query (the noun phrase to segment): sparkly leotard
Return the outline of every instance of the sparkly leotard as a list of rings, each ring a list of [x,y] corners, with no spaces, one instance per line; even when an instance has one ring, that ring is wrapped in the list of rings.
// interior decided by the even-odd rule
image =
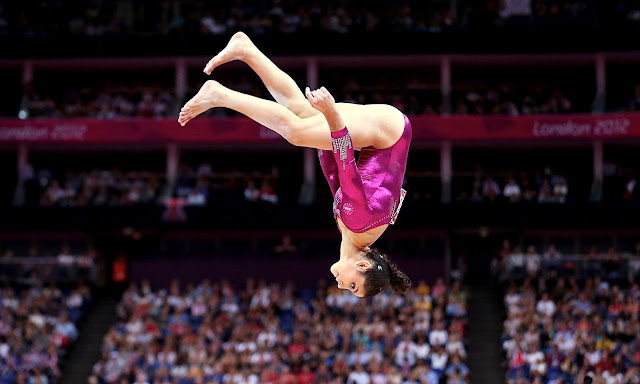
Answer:
[[[399,140],[391,147],[384,149],[377,149],[370,147],[362,148],[356,164],[353,143],[346,127],[340,131],[331,133],[333,148],[332,155],[322,150],[317,150],[324,175],[328,182],[334,197],[333,210],[335,219],[340,218],[348,229],[357,233],[365,232],[373,228],[387,224],[394,224],[406,193],[402,188],[412,131],[408,118],[404,116],[404,131]]]

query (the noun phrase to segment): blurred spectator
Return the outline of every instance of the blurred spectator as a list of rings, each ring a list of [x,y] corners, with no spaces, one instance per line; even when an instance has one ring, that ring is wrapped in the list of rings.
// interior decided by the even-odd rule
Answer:
[[[248,180],[246,186],[244,190],[244,196],[246,200],[250,202],[257,202],[260,196],[260,190],[257,189],[253,180]]]
[[[519,185],[518,185],[513,177],[510,177],[507,183],[504,188],[503,195],[511,202],[516,202],[520,201],[521,195],[521,190]]]
[[[298,250],[296,246],[293,242],[291,236],[287,234],[287,235],[283,236],[281,243],[277,245],[274,249],[275,253],[280,255],[287,254],[292,254],[297,253]]]
[[[485,199],[489,201],[494,201],[501,193],[500,187],[495,180],[491,177],[487,177],[484,181],[482,187],[482,194]]]
[[[260,189],[260,200],[273,204],[278,204],[279,200],[274,188],[272,178],[265,178]]]

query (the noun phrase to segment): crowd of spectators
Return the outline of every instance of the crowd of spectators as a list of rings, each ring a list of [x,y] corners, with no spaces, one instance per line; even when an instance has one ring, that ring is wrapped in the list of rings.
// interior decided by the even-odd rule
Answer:
[[[142,171],[122,171],[116,168],[108,169],[94,169],[87,172],[80,172],[68,171],[61,175],[55,174],[48,169],[43,167],[34,172],[30,171],[31,177],[25,178],[27,189],[36,189],[38,193],[40,206],[113,206],[154,203],[159,199],[162,189],[164,175],[158,172]]]
[[[125,292],[117,309],[118,321],[104,338],[102,359],[95,364],[90,382],[97,383],[392,383],[464,384],[469,382],[470,373],[466,363],[466,320],[467,293],[458,281],[447,287],[441,278],[431,286],[422,281],[403,296],[383,292],[371,299],[363,300],[346,291],[321,283],[314,289],[297,289],[291,284],[275,284],[249,279],[241,291],[224,281],[182,287],[174,281],[168,289],[152,290],[148,283],[134,284]]]
[[[23,90],[23,96],[21,104],[22,118],[36,118],[40,117],[59,118],[78,118],[83,117],[105,119],[112,119],[136,117],[149,118],[164,118],[177,116],[180,106],[170,86],[150,85],[138,85],[130,84],[113,84],[103,88],[87,87],[71,91],[61,96],[46,94],[42,89],[38,89],[32,84],[26,85]]]
[[[546,84],[512,82],[495,85],[483,84],[473,84],[465,85],[461,91],[454,90],[452,106],[452,114],[457,115],[508,115],[553,114],[579,112],[585,112],[590,110],[591,106],[579,106],[573,105],[572,100],[567,97],[563,89]]]
[[[327,85],[336,99],[342,102],[365,104],[376,104],[381,103],[393,105],[408,115],[507,115],[552,114],[590,111],[591,105],[575,106],[560,88],[553,88],[545,84],[501,84],[493,86],[488,84],[466,84],[455,87],[452,96],[451,111],[444,111],[439,84],[432,84],[416,75],[405,82],[392,85],[382,79],[373,84],[360,84],[357,78],[350,78],[342,84]],[[21,118],[55,117],[73,118],[82,117],[112,119],[136,117],[153,118],[176,117],[183,101],[178,101],[169,87],[151,86],[123,86],[100,89],[84,88],[59,97],[47,96],[30,86],[24,88]],[[219,80],[229,88],[264,98],[270,99],[263,86],[252,83],[245,78],[238,80],[231,78],[226,83],[224,77]],[[239,116],[237,112],[224,108],[215,108],[203,113],[207,117],[222,117]],[[196,94],[197,86],[189,94]]]
[[[524,202],[533,203],[565,203],[569,195],[568,179],[562,174],[553,172],[548,166],[543,171],[532,175],[523,171],[519,178],[512,174],[506,175],[495,173],[485,172],[479,169],[474,172],[470,193],[466,189],[458,195],[458,200],[476,203],[504,201],[512,203]],[[497,182],[502,178],[502,183]]]
[[[93,169],[89,171],[80,171],[54,172],[44,167],[36,170],[30,165],[20,173],[27,205],[74,207],[95,206],[122,206],[148,204],[150,205],[167,204],[167,199],[174,198],[180,199],[184,206],[204,206],[214,201],[255,202],[265,202],[276,205],[279,201],[277,190],[279,176],[278,169],[274,168],[269,172],[231,170],[226,172],[214,171],[210,162],[202,162],[196,167],[183,163],[179,168],[175,185],[167,185],[164,172],[136,170],[125,171],[116,167],[109,169]]]
[[[559,384],[563,383],[632,384],[640,382],[640,288],[636,282],[618,284],[597,276],[581,280],[572,277],[549,280],[525,278],[523,283],[510,283],[503,298],[507,314],[503,327],[502,346],[504,354],[507,384]]]
[[[534,245],[523,247],[518,245],[512,246],[509,240],[505,239],[502,247],[491,262],[491,271],[496,282],[503,282],[512,279],[535,278],[590,278],[601,276],[612,282],[640,280],[640,242],[631,249],[621,252],[615,246],[601,247],[592,245],[582,254],[574,252],[570,249],[557,247],[555,243],[551,243],[545,246],[544,250]]]
[[[90,247],[83,250],[73,249],[68,245],[40,247],[35,244],[26,247],[19,243],[7,242],[0,247],[0,280],[7,282],[29,285],[42,281],[73,282],[81,281],[95,282],[97,278],[97,252]]]
[[[0,290],[0,384],[25,383],[56,384],[59,380],[64,358],[78,336],[78,326],[92,300],[91,291],[87,285],[78,284],[72,289],[62,289],[54,284],[43,284],[41,279],[36,285],[20,288],[4,285]]]
[[[226,34],[238,30],[249,31],[254,34],[312,32],[317,31],[341,33],[380,31],[419,32],[440,32],[448,30],[467,30],[476,27],[492,27],[565,24],[580,25],[612,25],[623,23],[634,23],[640,20],[640,11],[635,3],[627,0],[601,1],[570,0],[561,2],[544,0],[518,1],[499,1],[443,0],[426,3],[414,0],[391,4],[383,3],[366,3],[361,0],[348,0],[321,2],[317,1],[304,6],[293,1],[279,0],[252,2],[233,0],[218,2],[214,6],[203,0],[147,1],[124,0],[115,2],[90,1],[81,6],[71,0],[43,1],[28,0],[23,2],[3,1],[0,5],[0,34],[19,34],[26,37],[65,34],[94,36],[145,33],[173,35],[178,34]]]

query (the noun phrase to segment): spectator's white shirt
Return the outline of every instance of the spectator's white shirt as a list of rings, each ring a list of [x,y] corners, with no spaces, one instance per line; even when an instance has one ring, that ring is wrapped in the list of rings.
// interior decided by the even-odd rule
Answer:
[[[506,340],[502,343],[502,347],[505,352],[510,359],[511,357],[513,352],[518,345],[517,344],[515,340],[516,339],[511,338],[511,339]]]
[[[271,362],[272,358],[272,354],[270,352],[262,351],[263,352],[259,351],[252,354],[249,359],[250,364],[255,365],[261,365],[265,363]]]
[[[414,366],[416,362],[416,356],[414,352],[410,350],[402,349],[404,350],[396,350],[395,355],[395,361],[396,365],[401,366],[405,365],[406,364],[410,366]]]
[[[168,302],[171,307],[176,308],[185,308],[189,306],[190,306],[190,304],[189,300],[185,297],[172,295],[168,297]]]
[[[540,255],[536,253],[537,254],[527,254],[526,259],[526,267],[528,272],[531,273],[537,273],[540,267],[541,263],[541,259]]]
[[[140,318],[135,320],[132,320],[127,323],[125,327],[128,334],[135,335],[139,334],[143,329],[143,323]]]
[[[347,361],[350,366],[356,365],[355,364],[355,363],[359,363],[364,366],[368,364],[371,359],[371,353],[369,352],[357,352],[353,351],[355,352],[350,353],[348,358]]]
[[[83,296],[79,292],[75,291],[67,298],[66,303],[67,307],[70,308],[79,308],[82,306],[83,302]]]
[[[249,341],[245,342],[241,342],[236,344],[235,347],[235,351],[238,353],[242,353],[246,351],[253,352],[255,352],[257,349],[255,342]]]
[[[540,299],[542,300],[539,300],[536,306],[536,310],[537,312],[549,317],[553,316],[556,310],[556,306],[554,302],[550,299],[544,300]]]
[[[518,252],[510,255],[509,259],[511,268],[517,268],[515,267],[521,268],[525,266],[525,256],[522,252]]]
[[[518,294],[514,292],[510,292],[512,293],[508,293],[505,297],[505,303],[506,303],[508,307],[510,307],[516,304],[521,300],[521,296]]]
[[[261,331],[256,340],[258,345],[270,347],[274,345],[277,339],[277,335],[275,332],[269,331]]]
[[[77,337],[77,328],[72,322],[68,321],[63,323],[58,323],[56,326],[56,331],[61,334],[70,339],[71,340],[75,340]]]
[[[187,376],[189,370],[189,366],[186,364],[182,364],[184,365],[176,365],[172,367],[170,371],[171,375],[177,378],[183,378]]]
[[[428,332],[430,329],[430,320],[427,318],[423,319],[415,319],[414,326],[414,331],[419,332]]]
[[[457,352],[463,360],[464,359],[466,358],[466,350],[462,341],[458,340],[455,341],[449,341],[446,346],[445,349],[448,354],[453,354]]]
[[[524,355],[525,359],[528,363],[531,366],[536,363],[536,362],[539,358],[542,361],[544,361],[545,357],[543,352],[539,350],[536,351],[531,353],[528,353]]]
[[[201,301],[196,300],[196,301],[191,307],[191,315],[194,317],[201,317],[205,315],[207,311],[207,307],[205,303]]]
[[[519,196],[521,195],[521,190],[518,184],[508,184],[504,187],[503,194],[504,196],[509,198]]]
[[[371,380],[371,384],[387,384],[387,378],[386,374],[379,372],[381,373],[375,373],[371,374],[370,378]]]
[[[447,343],[448,339],[448,335],[447,331],[443,329],[441,330],[437,330],[433,329],[429,334],[429,343],[431,346],[444,345]]]
[[[426,360],[428,357],[430,352],[430,348],[429,344],[425,342],[426,343],[420,344],[416,344],[415,346],[415,350],[416,358]]]
[[[368,373],[364,371],[358,372],[354,371],[349,374],[347,381],[347,384],[370,384],[371,382],[370,377]]]
[[[192,206],[202,206],[206,205],[206,198],[203,194],[199,193],[192,193],[188,195],[187,200],[187,205]]]
[[[415,353],[415,349],[416,345],[412,340],[408,341],[402,340],[404,341],[399,342],[396,348],[396,352],[400,351],[404,351],[405,349],[410,352]]]
[[[0,357],[5,358],[5,359],[8,357],[10,349],[9,345],[7,343],[3,343],[1,344],[0,345]]]
[[[568,353],[575,348],[575,342],[573,338],[565,335],[558,335],[554,340],[558,346],[559,351],[564,354]]]
[[[177,355],[175,351],[170,351],[166,352],[162,351],[157,354],[157,361],[160,363],[165,364],[169,364],[173,365],[176,361],[177,359]]]
[[[258,200],[260,196],[260,192],[258,189],[252,188],[245,188],[244,192],[244,196],[246,200],[253,201]]]
[[[584,356],[589,361],[590,365],[594,366],[595,365],[600,362],[601,358],[601,353],[599,350],[595,350],[592,352],[586,352]]]
[[[432,369],[439,370],[444,370],[446,367],[448,360],[448,356],[447,354],[443,352],[439,353],[432,353],[431,356],[431,365]]]
[[[221,310],[229,313],[234,314],[238,312],[239,311],[239,307],[236,303],[232,302],[226,302],[221,306]]]
[[[268,307],[270,304],[270,289],[265,287],[258,290],[253,296],[250,305],[250,309],[254,309],[257,307]]]
[[[530,371],[533,372],[537,372],[541,375],[547,374],[546,373],[547,369],[547,365],[544,360],[540,360],[530,364]]]
[[[59,254],[57,260],[58,264],[65,265],[73,265],[75,261],[75,257],[73,255],[67,254]]]
[[[610,374],[608,371],[604,371],[602,374],[606,381],[606,384],[622,384],[624,379],[624,375],[622,373],[618,373],[615,375]]]

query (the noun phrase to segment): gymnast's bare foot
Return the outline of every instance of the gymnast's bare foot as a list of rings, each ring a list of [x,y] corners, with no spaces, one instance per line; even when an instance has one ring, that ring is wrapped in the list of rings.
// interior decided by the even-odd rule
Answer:
[[[248,50],[255,45],[245,33],[241,32],[238,32],[233,35],[225,48],[217,55],[212,58],[206,65],[203,71],[207,74],[210,75],[214,68],[222,64],[235,60],[243,60]]]
[[[192,119],[207,110],[215,107],[220,106],[220,100],[221,94],[224,88],[218,81],[207,80],[195,96],[182,107],[178,120],[179,124],[183,126]]]

